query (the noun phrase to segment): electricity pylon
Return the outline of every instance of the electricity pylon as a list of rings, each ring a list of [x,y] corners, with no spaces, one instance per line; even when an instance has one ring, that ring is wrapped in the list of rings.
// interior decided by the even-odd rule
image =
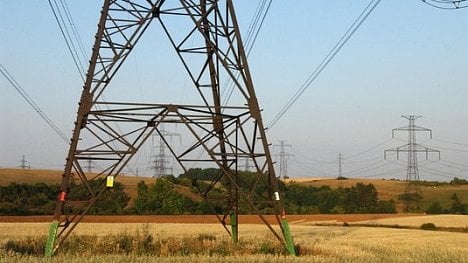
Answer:
[[[198,187],[196,181],[192,183],[209,203],[207,195],[218,184],[223,184],[226,194],[225,207],[222,215],[216,216],[235,242],[238,238],[238,209],[239,199],[249,206],[252,213],[258,215],[262,221],[291,254],[295,254],[293,241],[286,218],[262,118],[238,25],[233,0],[218,1],[210,0],[189,1],[137,0],[104,0],[91,57],[79,104],[78,111],[60,187],[45,253],[49,257],[55,252],[112,183],[126,165],[155,131],[162,137],[171,153],[185,172],[196,162],[217,167],[221,173],[206,187]],[[176,103],[167,104],[112,101],[103,101],[103,94],[110,89],[116,74],[143,37],[144,33],[151,24],[158,24],[174,50],[193,85],[192,91],[198,97],[198,103],[187,105]],[[180,125],[185,129],[184,140],[192,138],[193,142],[184,149],[173,148],[161,132],[162,124]],[[69,201],[67,195],[74,189],[69,186],[72,173],[78,177],[89,194],[89,198],[75,203]],[[251,186],[238,179],[238,161],[247,157],[255,168],[252,172],[256,177]],[[89,158],[101,169],[90,175],[82,168]],[[263,214],[274,214],[275,224],[271,224]],[[222,94],[230,94],[225,103],[221,103]],[[166,87],[169,93],[175,87]],[[230,90],[231,85],[223,85],[233,83],[234,88]]]
[[[20,166],[19,167],[23,169],[27,169],[26,168],[30,169],[30,164],[26,164],[28,163],[25,157],[25,155],[22,155],[22,159],[18,162],[20,162]]]
[[[173,168],[171,164],[170,157],[166,152],[167,147],[165,142],[162,138],[170,138],[170,142],[172,143],[172,137],[180,137],[180,134],[175,133],[165,130],[163,125],[161,125],[161,134],[153,134],[152,139],[153,140],[152,147],[153,152],[155,151],[155,148],[159,148],[158,154],[153,154],[152,156],[153,160],[151,161],[152,165],[149,168],[154,171],[153,176],[155,178],[159,178],[163,176],[169,175],[173,175]],[[156,146],[155,138],[158,137],[158,146]]]
[[[293,147],[289,144],[286,144],[286,140],[279,140],[279,144],[273,146],[275,147],[279,147],[280,149],[280,153],[275,155],[279,156],[280,160],[279,164],[280,168],[279,178],[285,179],[289,178],[288,173],[288,161],[291,156],[294,156],[291,154],[286,152],[286,148],[290,148]]]
[[[421,131],[429,132],[432,140],[432,130],[415,125],[415,120],[421,117],[420,115],[402,115],[401,117],[408,119],[410,125],[398,128],[392,130],[392,137],[393,139],[396,131],[408,131],[408,143],[393,149],[385,150],[384,153],[384,157],[386,160],[386,152],[396,152],[397,159],[398,161],[400,152],[407,152],[407,171],[405,183],[404,201],[405,203],[405,211],[409,212],[414,209],[414,204],[416,209],[419,209],[421,195],[420,188],[420,181],[417,157],[418,152],[422,152],[426,153],[426,160],[428,157],[429,153],[438,153],[440,158],[440,151],[435,149],[429,148],[417,143],[416,136],[416,132]]]
[[[340,181],[340,183],[343,178],[342,169],[342,165],[343,159],[341,151],[338,155],[337,164],[338,162],[338,178]]]

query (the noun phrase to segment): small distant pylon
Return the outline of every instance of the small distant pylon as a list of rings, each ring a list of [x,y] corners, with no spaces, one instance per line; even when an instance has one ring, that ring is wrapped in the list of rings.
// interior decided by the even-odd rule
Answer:
[[[404,201],[405,203],[405,211],[409,212],[415,209],[420,209],[420,201],[421,197],[419,172],[417,158],[417,152],[424,152],[428,160],[428,153],[438,153],[440,158],[440,151],[435,149],[429,148],[417,143],[416,136],[416,131],[425,131],[430,133],[430,139],[432,139],[432,130],[423,127],[415,126],[415,120],[423,116],[420,115],[402,115],[402,117],[409,121],[409,125],[404,127],[398,128],[392,130],[392,138],[394,138],[395,131],[408,131],[408,143],[399,147],[387,150],[384,151],[384,159],[386,159],[386,152],[396,152],[397,160],[399,159],[399,152],[408,152],[407,161],[407,171],[405,183]]]
[[[338,175],[337,179],[338,179],[340,184],[342,184],[342,180],[344,179],[343,176],[342,169],[342,165],[343,159],[341,151],[338,155],[338,160],[337,158],[338,166]]]
[[[161,128],[156,130],[156,134],[153,134],[152,140],[153,148],[152,146],[153,153],[152,158],[154,159],[150,162],[152,163],[149,169],[153,170],[153,178],[159,178],[164,176],[173,174],[173,168],[170,159],[171,158],[166,152],[166,143],[165,138],[169,138],[178,137],[180,138],[180,134],[168,132],[161,123]],[[155,148],[159,148],[158,154],[155,154]],[[156,140],[157,136],[159,139],[157,143]]]
[[[30,169],[30,163],[27,162],[25,155],[22,155],[22,159],[18,162],[20,162],[20,166],[19,167],[23,169]]]
[[[92,173],[93,168],[95,168],[91,159],[89,159],[88,161],[87,159],[87,164],[85,168],[87,169],[85,170],[89,173]]]
[[[279,140],[279,144],[274,145],[272,146],[277,147],[281,148],[279,154],[275,154],[275,156],[279,156],[279,161],[280,169],[279,178],[281,179],[285,179],[289,178],[288,171],[288,164],[289,158],[293,156],[293,155],[287,152],[286,151],[286,147],[287,148],[291,149],[292,145],[285,143],[288,141],[284,140]]]
[[[251,169],[255,168],[255,165],[252,165],[250,161],[250,158],[245,158],[244,163],[244,171],[249,172],[247,171],[251,171]]]

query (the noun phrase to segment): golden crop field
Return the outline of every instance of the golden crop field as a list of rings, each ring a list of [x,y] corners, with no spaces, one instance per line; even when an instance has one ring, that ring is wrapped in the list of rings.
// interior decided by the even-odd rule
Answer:
[[[247,224],[239,226],[240,240],[239,245],[234,245],[219,224],[121,223],[81,223],[70,238],[76,238],[74,245],[78,247],[76,252],[59,252],[52,260],[44,259],[40,256],[18,255],[4,250],[4,245],[10,240],[22,240],[29,243],[39,239],[45,240],[49,223],[0,223],[0,241],[3,248],[0,261],[5,262],[152,262],[351,262],[468,262],[468,234],[463,233],[409,229],[381,228],[354,226],[317,226],[299,223],[290,225],[296,242],[299,247],[302,255],[295,257],[281,255],[281,249],[274,240],[272,234],[262,225]],[[160,244],[157,255],[139,254],[135,252],[125,253],[107,253],[115,250],[111,241],[117,237],[139,236],[146,231],[152,238],[152,242]],[[426,217],[396,218],[387,220],[403,220],[398,223],[419,225],[429,222],[451,226],[460,226],[467,222],[468,216],[424,216]],[[104,246],[104,251],[95,252],[91,247]]]
[[[366,224],[385,225],[389,226],[396,225],[401,226],[418,227],[425,223],[432,223],[438,226],[443,227],[447,227],[468,228],[468,215],[432,215],[428,216],[421,216],[401,217],[387,218],[381,219],[356,222],[356,224]]]

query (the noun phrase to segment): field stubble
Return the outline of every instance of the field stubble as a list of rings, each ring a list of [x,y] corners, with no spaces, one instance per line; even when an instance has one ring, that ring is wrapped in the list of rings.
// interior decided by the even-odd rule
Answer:
[[[0,261],[11,262],[104,262],[259,262],[468,262],[468,247],[462,244],[468,244],[468,235],[463,233],[383,228],[328,226],[315,226],[304,224],[292,224],[291,229],[301,254],[299,257],[289,257],[281,254],[279,246],[274,240],[272,235],[263,225],[240,225],[240,245],[234,245],[219,224],[179,224],[157,223],[142,224],[106,223],[83,223],[78,226],[71,238],[78,242],[60,253],[50,261],[37,256],[19,255],[1,251]],[[0,223],[0,239],[2,247],[10,240],[44,240],[48,227],[48,223]],[[158,251],[151,255],[132,250],[115,250],[115,243],[110,242],[114,239],[120,243],[128,237],[135,238],[144,243],[146,236],[151,236],[152,248]],[[93,250],[87,246],[76,248],[84,239],[94,243],[107,242],[109,252]],[[142,245],[133,241],[129,246]],[[429,222],[427,216],[422,223]],[[118,243],[121,247],[126,244]]]

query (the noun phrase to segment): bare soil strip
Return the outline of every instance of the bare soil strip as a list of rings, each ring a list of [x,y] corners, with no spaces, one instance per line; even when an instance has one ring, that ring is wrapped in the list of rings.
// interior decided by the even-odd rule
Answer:
[[[219,222],[215,215],[121,215],[117,216],[113,215],[109,216],[93,215],[88,215],[83,218],[82,222],[93,223],[205,223],[210,224]],[[328,221],[345,222],[351,222],[375,220],[389,218],[409,217],[416,216],[421,216],[421,214],[316,214],[314,215],[288,215],[287,218],[291,224],[300,223],[308,223]],[[49,222],[53,219],[51,215],[47,215],[43,216],[0,216],[0,222]],[[264,224],[259,217],[255,215],[239,215],[239,223],[242,224]],[[269,223],[274,223],[276,221],[274,216],[265,216]]]

